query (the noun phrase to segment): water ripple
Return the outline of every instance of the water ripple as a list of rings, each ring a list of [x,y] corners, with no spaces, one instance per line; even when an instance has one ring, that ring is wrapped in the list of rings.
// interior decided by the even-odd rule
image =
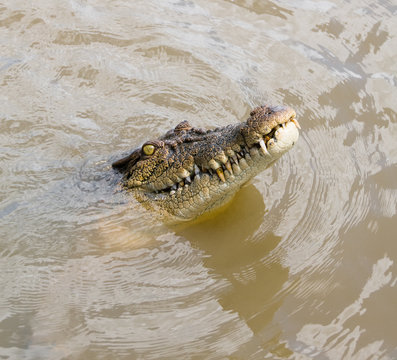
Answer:
[[[397,122],[393,7],[390,2],[344,3],[282,0],[276,4],[253,1],[147,1],[83,2],[72,0],[60,3],[38,0],[28,8],[22,2],[6,1],[0,12],[0,27],[6,36],[0,45],[0,103],[0,287],[0,352],[3,357],[18,358],[209,358],[269,359],[311,357],[348,358],[395,357],[395,322],[390,321],[395,311],[395,229],[397,209],[396,163]],[[302,129],[300,141],[279,162],[242,188],[227,208],[205,221],[170,228],[156,221],[129,194],[117,188],[118,175],[109,166],[114,159],[187,119],[195,126],[211,128],[245,120],[251,108],[262,103],[284,103],[296,109]]]

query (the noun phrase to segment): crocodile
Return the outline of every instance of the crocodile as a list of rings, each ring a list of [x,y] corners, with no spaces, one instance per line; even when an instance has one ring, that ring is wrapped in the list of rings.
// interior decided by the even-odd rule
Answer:
[[[286,106],[271,106],[263,105],[252,110],[248,119],[243,122],[213,129],[193,128],[187,120],[179,123],[176,127],[157,139],[148,141],[127,156],[113,163],[112,167],[122,174],[120,184],[124,189],[134,192],[136,199],[147,208],[156,211],[162,220],[172,223],[194,219],[227,203],[241,187],[255,176],[270,166],[292,147],[298,139],[300,126],[297,120],[295,110]]]

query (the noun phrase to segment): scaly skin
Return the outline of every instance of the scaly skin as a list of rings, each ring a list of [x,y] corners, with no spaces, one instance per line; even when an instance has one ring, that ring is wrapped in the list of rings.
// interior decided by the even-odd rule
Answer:
[[[224,204],[233,197],[242,185],[270,166],[294,145],[299,135],[299,125],[295,118],[295,111],[287,107],[260,106],[254,109],[246,122],[236,124],[210,130],[194,128],[186,121],[181,123],[158,139],[147,142],[126,157],[114,163],[113,167],[124,173],[122,184],[126,189],[133,190],[138,200],[148,208],[157,211],[164,221],[173,222],[193,219]]]

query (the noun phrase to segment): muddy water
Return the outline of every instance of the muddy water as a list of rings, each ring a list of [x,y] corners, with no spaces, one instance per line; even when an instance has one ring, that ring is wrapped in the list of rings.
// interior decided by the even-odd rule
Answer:
[[[397,75],[396,4],[391,1],[206,1],[88,0],[48,1],[5,0],[0,5],[0,358],[6,359],[397,359],[397,101]],[[303,130],[297,145],[272,168],[243,188],[223,212],[199,224],[169,227],[157,222],[127,195],[114,191],[115,177],[108,165],[121,154],[186,119],[196,126],[213,127],[244,120],[252,107],[265,102],[294,106]]]

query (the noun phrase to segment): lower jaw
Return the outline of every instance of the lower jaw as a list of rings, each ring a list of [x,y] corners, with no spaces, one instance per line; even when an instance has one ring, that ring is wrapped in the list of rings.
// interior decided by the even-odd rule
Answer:
[[[231,174],[226,170],[224,173],[226,181],[222,182],[216,175],[203,174],[199,182],[194,182],[185,189],[181,189],[172,195],[166,194],[146,194],[142,192],[137,192],[137,200],[143,204],[145,208],[151,211],[155,211],[163,222],[170,223],[175,223],[193,220],[206,213],[211,212],[227,204],[234,196],[240,188],[258,174],[272,165],[278,159],[266,159],[266,157],[258,153],[258,158],[248,157],[245,158],[248,166],[239,175]]]

